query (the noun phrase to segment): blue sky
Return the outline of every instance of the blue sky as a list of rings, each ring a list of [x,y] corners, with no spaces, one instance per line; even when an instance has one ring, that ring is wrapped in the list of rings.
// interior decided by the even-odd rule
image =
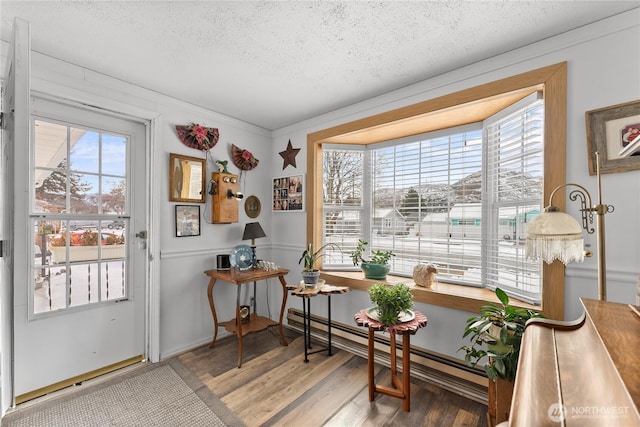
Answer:
[[[126,147],[127,137],[91,131],[87,131],[77,142],[71,149],[71,154],[70,159],[73,171],[81,176],[81,180],[91,184],[93,189],[88,192],[93,193],[98,192],[98,181],[100,172],[104,175],[112,175],[103,177],[103,193],[108,193],[121,179],[125,177],[126,167]],[[102,161],[102,170],[99,168],[100,157]]]

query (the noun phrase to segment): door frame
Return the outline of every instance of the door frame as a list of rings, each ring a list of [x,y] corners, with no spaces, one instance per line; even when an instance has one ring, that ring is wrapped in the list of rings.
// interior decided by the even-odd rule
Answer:
[[[15,190],[15,184],[9,178],[16,176],[15,161],[16,151],[25,148],[14,142],[29,138],[29,124],[30,97],[24,96],[30,92],[30,78],[28,70],[30,70],[30,26],[28,22],[15,17],[9,51],[6,60],[11,66],[11,76],[8,68],[2,73],[8,80],[3,82],[3,110],[6,115],[3,121],[11,124],[11,134],[6,133],[8,126],[3,122],[0,172],[4,178],[2,182],[3,188],[2,194],[3,208],[0,235],[2,242],[2,258],[0,262],[0,279],[4,281],[0,298],[2,318],[0,350],[2,354],[1,361],[1,416],[14,404],[14,350],[13,346],[14,330],[14,290],[16,250],[21,244],[26,247],[26,242],[16,242],[15,237],[21,232],[15,228],[15,208],[17,196]]]

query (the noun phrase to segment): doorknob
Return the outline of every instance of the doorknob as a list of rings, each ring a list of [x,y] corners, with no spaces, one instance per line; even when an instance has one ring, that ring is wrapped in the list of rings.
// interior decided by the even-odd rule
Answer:
[[[147,237],[147,232],[148,231],[144,230],[137,233],[136,232],[136,237],[140,238],[142,240],[138,242],[138,248],[142,250],[146,250],[147,248],[147,241],[146,243]]]

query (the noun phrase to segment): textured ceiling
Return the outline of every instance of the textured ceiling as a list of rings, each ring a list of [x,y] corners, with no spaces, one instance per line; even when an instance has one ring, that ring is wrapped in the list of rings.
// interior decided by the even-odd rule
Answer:
[[[32,49],[83,67],[273,130],[452,70],[640,6],[640,1],[392,1],[370,2],[290,1],[286,2],[212,1],[0,1],[1,40],[9,41],[14,15],[31,22]]]

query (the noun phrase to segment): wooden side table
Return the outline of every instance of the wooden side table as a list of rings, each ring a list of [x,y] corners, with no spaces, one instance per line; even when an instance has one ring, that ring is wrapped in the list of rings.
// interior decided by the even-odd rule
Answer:
[[[303,306],[303,328],[305,355],[304,362],[308,364],[308,355],[317,353],[326,350],[328,356],[332,356],[331,337],[331,294],[342,294],[350,291],[349,287],[326,285],[322,279],[322,283],[319,282],[318,286],[314,288],[305,288],[303,283],[297,286],[288,285],[288,288],[292,290],[292,294],[302,298]],[[328,307],[327,311],[328,325],[327,329],[328,333],[328,344],[326,348],[321,348],[314,351],[309,351],[311,347],[311,298],[319,294],[327,296],[328,300]]]
[[[222,271],[216,270],[208,270],[203,273],[210,277],[207,293],[214,323],[214,335],[209,347],[213,348],[217,337],[218,329],[218,323],[213,294],[213,287],[218,279],[237,286],[235,319],[220,323],[229,332],[236,334],[239,340],[238,357],[238,368],[240,368],[242,361],[243,337],[249,333],[265,329],[270,326],[279,325],[280,342],[283,346],[287,346],[288,344],[284,336],[282,321],[288,295],[286,282],[284,277],[289,271],[285,269],[279,269],[270,271],[257,269],[245,271],[240,271],[236,269]],[[250,316],[249,322],[245,323],[241,323],[240,306],[240,289],[242,284],[247,283],[254,282],[254,293],[255,291],[256,282],[277,277],[282,285],[283,295],[279,318],[279,322],[275,322],[268,318],[256,314],[254,298],[254,309]]]
[[[403,409],[408,412],[410,411],[410,336],[415,334],[417,330],[427,325],[427,318],[421,313],[414,310],[415,318],[409,321],[389,326],[384,325],[383,323],[368,316],[365,308],[354,315],[355,322],[360,326],[364,326],[368,328],[368,371],[369,401],[373,401],[375,397],[375,392],[401,399]],[[388,387],[375,384],[374,377],[374,337],[376,331],[389,332],[390,336],[390,363],[392,387]],[[396,335],[402,335],[402,379],[400,379],[397,373],[396,348]]]

